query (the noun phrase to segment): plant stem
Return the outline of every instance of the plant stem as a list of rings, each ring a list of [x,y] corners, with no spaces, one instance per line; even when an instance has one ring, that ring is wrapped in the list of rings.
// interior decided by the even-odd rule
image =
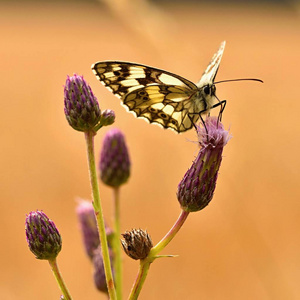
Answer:
[[[150,266],[151,263],[157,258],[158,258],[157,254],[164,249],[175,236],[182,226],[186,220],[189,214],[190,213],[182,210],[177,220],[170,230],[169,231],[162,239],[158,244],[151,249],[148,255],[144,260],[140,260],[140,263],[139,272],[137,276],[128,299],[133,300],[137,299],[142,288],[148,273]]]
[[[89,171],[91,185],[93,198],[93,204],[95,212],[101,245],[102,254],[103,258],[106,281],[109,295],[111,300],[117,300],[115,287],[111,269],[110,258],[109,254],[106,234],[104,221],[98,185],[96,167],[95,163],[94,146],[94,137],[95,133],[92,131],[88,131],[90,132],[85,132],[85,136],[86,140]]]
[[[113,240],[115,256],[114,262],[115,272],[115,276],[116,288],[117,298],[120,300],[122,299],[122,266],[121,253],[122,255],[121,248],[120,237],[121,233],[120,224],[120,198],[119,187],[115,187],[113,188],[114,200],[114,210],[115,208],[114,215],[114,240]]]
[[[66,286],[60,273],[57,263],[56,258],[52,260],[48,260],[48,261],[50,265],[57,282],[63,295],[65,300],[70,300],[72,299]]]
[[[128,300],[136,300],[138,297],[142,288],[148,273],[150,266],[154,259],[155,258],[151,258],[147,257],[146,259],[140,261],[139,271],[135,282],[130,294]]]

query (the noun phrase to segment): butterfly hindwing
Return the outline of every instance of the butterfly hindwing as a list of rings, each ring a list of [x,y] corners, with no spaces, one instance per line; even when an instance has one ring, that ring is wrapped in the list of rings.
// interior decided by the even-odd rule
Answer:
[[[204,85],[212,85],[220,63],[225,45],[224,41],[217,52],[213,57],[209,65],[203,74],[201,79],[197,85],[186,79],[173,73],[144,65],[134,63],[118,61],[107,61],[95,63],[91,68],[100,82],[119,98],[126,107],[138,117],[146,119],[151,123],[155,123],[159,124],[165,128],[171,128],[178,132],[183,132],[191,128],[199,118],[200,114],[210,109],[213,95],[206,95],[203,91]]]
[[[151,85],[137,89],[131,92],[124,97],[123,103],[127,106],[129,110],[134,112],[137,117],[141,117],[146,119],[151,123],[153,122],[161,125],[165,128],[170,128],[175,130],[178,132],[183,132],[193,127],[189,113],[193,113],[194,109],[194,102],[190,101],[190,98],[194,96],[194,91],[181,86],[155,85]]]

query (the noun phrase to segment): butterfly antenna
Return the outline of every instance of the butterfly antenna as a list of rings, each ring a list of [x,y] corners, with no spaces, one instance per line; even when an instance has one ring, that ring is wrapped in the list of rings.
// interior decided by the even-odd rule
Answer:
[[[233,79],[225,80],[214,82],[214,84],[223,83],[223,82],[238,81],[257,81],[263,83],[264,83],[261,79],[253,78],[242,78],[240,79]]]

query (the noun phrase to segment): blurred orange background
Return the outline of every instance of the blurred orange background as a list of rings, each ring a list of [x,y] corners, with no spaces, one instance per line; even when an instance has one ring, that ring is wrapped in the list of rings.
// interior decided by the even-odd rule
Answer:
[[[117,116],[115,125],[125,133],[132,163],[132,172],[129,182],[121,188],[122,231],[133,228],[147,229],[156,244],[174,223],[181,211],[176,196],[177,185],[197,154],[196,135],[193,130],[180,135],[137,119],[120,105],[120,101],[99,83],[90,68],[93,62],[110,59],[138,62],[170,71],[197,82],[221,42],[226,39],[227,44],[216,80],[252,77],[263,79],[265,84],[253,82],[233,82],[216,85],[218,98],[228,100],[223,119],[225,127],[230,128],[233,138],[226,147],[214,198],[208,207],[197,213],[191,214],[179,233],[161,254],[178,254],[177,258],[157,260],[152,266],[139,299],[300,299],[300,254],[299,231],[300,220],[299,187],[299,103],[300,33],[299,6],[285,6],[266,4],[252,5],[215,2],[211,4],[182,2],[167,2],[123,1],[48,3],[23,2],[1,3],[0,21],[1,111],[1,213],[0,299],[59,299],[60,292],[47,262],[36,260],[27,247],[24,230],[25,215],[32,210],[41,209],[55,222],[63,238],[63,248],[58,258],[59,266],[74,299],[107,299],[95,290],[92,280],[92,269],[83,249],[75,213],[76,197],[91,199],[84,135],[71,129],[66,121],[63,110],[63,87],[67,74],[79,73],[89,82],[99,101],[101,109],[112,108]],[[124,299],[126,299],[138,269],[138,263],[124,255]],[[111,189],[99,183],[106,221],[111,225],[113,212]],[[107,127],[98,132],[95,145],[97,158]]]

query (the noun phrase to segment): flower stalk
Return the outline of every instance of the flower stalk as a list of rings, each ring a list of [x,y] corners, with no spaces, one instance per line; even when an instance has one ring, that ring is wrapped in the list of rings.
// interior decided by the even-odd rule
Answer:
[[[114,231],[113,246],[115,257],[114,262],[116,287],[117,299],[120,300],[122,299],[122,275],[123,271],[122,264],[122,256],[120,239],[119,239],[121,234],[120,223],[120,206],[119,187],[114,187],[113,189],[114,203]]]
[[[140,261],[139,271],[134,284],[130,293],[129,300],[133,300],[137,299],[139,295],[144,283],[148,273],[151,263],[157,258],[166,256],[158,256],[159,252],[160,252],[168,245],[178,232],[186,220],[189,214],[189,212],[182,210],[176,222],[169,231],[156,246],[153,247],[146,258]],[[173,257],[170,254],[169,257]]]
[[[140,260],[140,268],[134,285],[129,296],[129,300],[133,300],[137,298],[145,281],[150,265],[156,258],[159,258],[158,253],[163,250],[178,232],[186,220],[190,212],[195,212],[201,210],[207,206],[212,199],[216,185],[219,170],[222,159],[222,155],[223,149],[231,137],[228,131],[224,130],[222,123],[215,117],[208,117],[203,128],[197,126],[197,132],[199,140],[200,150],[196,158],[178,185],[177,196],[179,202],[182,210],[179,217],[171,229],[157,245],[152,248],[146,258]]]
[[[49,263],[56,280],[64,297],[64,300],[72,300],[71,296],[64,282],[58,267],[56,258],[52,259],[49,259],[48,261]]]
[[[85,132],[85,136],[86,140],[88,161],[89,171],[91,185],[93,198],[93,203],[101,243],[101,247],[107,284],[109,296],[111,300],[116,300],[117,298],[116,293],[111,267],[105,227],[102,209],[98,183],[97,179],[97,175],[95,162],[94,147],[94,137],[95,133],[93,130]]]

